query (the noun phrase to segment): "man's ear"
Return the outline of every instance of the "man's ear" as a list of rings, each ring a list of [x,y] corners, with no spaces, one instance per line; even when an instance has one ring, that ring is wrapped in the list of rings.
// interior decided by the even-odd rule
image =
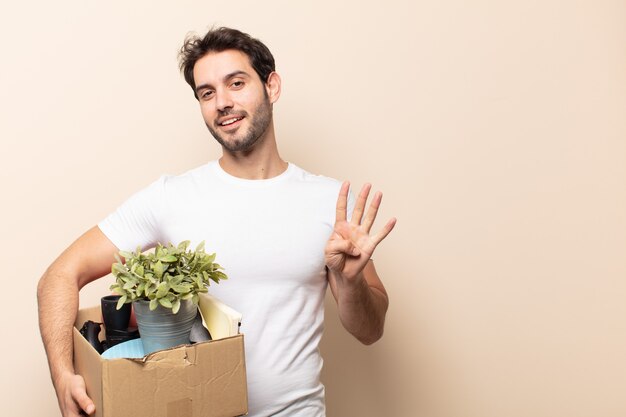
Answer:
[[[265,83],[265,87],[267,92],[270,103],[272,104],[276,102],[280,96],[281,90],[281,79],[277,72],[272,72],[269,76],[267,82]]]

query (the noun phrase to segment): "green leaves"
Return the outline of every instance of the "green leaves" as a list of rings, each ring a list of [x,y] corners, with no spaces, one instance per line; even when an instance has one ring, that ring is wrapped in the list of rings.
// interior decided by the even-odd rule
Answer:
[[[127,299],[127,295],[122,295],[118,301],[117,304],[116,309],[118,309],[122,308],[123,304],[125,304]]]
[[[166,296],[170,288],[167,282],[162,282],[158,284],[155,296],[155,298],[160,299]]]
[[[155,277],[160,280],[163,277],[164,269],[162,262],[159,259],[154,266],[154,269]]]
[[[161,263],[162,262],[175,262],[179,259],[176,256],[172,255],[166,255],[160,258]]]
[[[123,304],[139,299],[145,299],[150,300],[150,309],[154,310],[160,305],[167,308],[171,308],[174,313],[178,312],[181,300],[191,299],[197,305],[199,301],[198,293],[208,292],[208,287],[211,281],[217,283],[227,277],[220,265],[214,262],[217,254],[205,254],[205,241],[201,242],[194,251],[188,250],[191,241],[184,241],[175,246],[169,243],[166,247],[159,243],[153,252],[143,253],[140,246],[135,252],[120,251],[116,258],[117,262],[113,264],[111,270],[116,279],[116,283],[110,286],[111,290],[118,294],[123,295],[117,305],[118,310]]]
[[[168,308],[172,308],[172,304],[170,300],[167,298],[161,298],[157,300],[162,306]]]

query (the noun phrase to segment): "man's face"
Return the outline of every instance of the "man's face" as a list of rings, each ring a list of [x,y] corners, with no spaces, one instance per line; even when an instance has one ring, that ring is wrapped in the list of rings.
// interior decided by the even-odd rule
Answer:
[[[247,56],[243,53],[235,50],[209,53],[196,62],[193,71],[197,94],[201,108],[202,115],[206,125],[213,136],[224,148],[232,152],[250,150],[261,139],[271,123],[272,117],[271,105],[265,85],[252,67]]]

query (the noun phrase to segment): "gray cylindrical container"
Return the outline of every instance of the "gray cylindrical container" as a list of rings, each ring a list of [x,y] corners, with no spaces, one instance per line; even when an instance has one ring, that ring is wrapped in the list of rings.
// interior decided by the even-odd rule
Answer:
[[[133,302],[133,306],[141,339],[145,354],[183,344],[190,344],[189,334],[198,310],[197,306],[190,300],[181,301],[181,306],[177,314],[173,314],[171,309],[159,305],[156,310],[150,311],[149,306],[149,301],[143,300],[138,300]]]

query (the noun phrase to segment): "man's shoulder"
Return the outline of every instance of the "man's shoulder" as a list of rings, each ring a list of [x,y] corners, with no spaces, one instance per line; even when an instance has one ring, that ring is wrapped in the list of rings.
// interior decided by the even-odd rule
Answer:
[[[341,181],[334,178],[319,174],[315,174],[308,171],[292,163],[289,164],[293,166],[294,172],[294,177],[299,181],[312,185],[323,187],[328,187],[334,189],[341,185]]]

